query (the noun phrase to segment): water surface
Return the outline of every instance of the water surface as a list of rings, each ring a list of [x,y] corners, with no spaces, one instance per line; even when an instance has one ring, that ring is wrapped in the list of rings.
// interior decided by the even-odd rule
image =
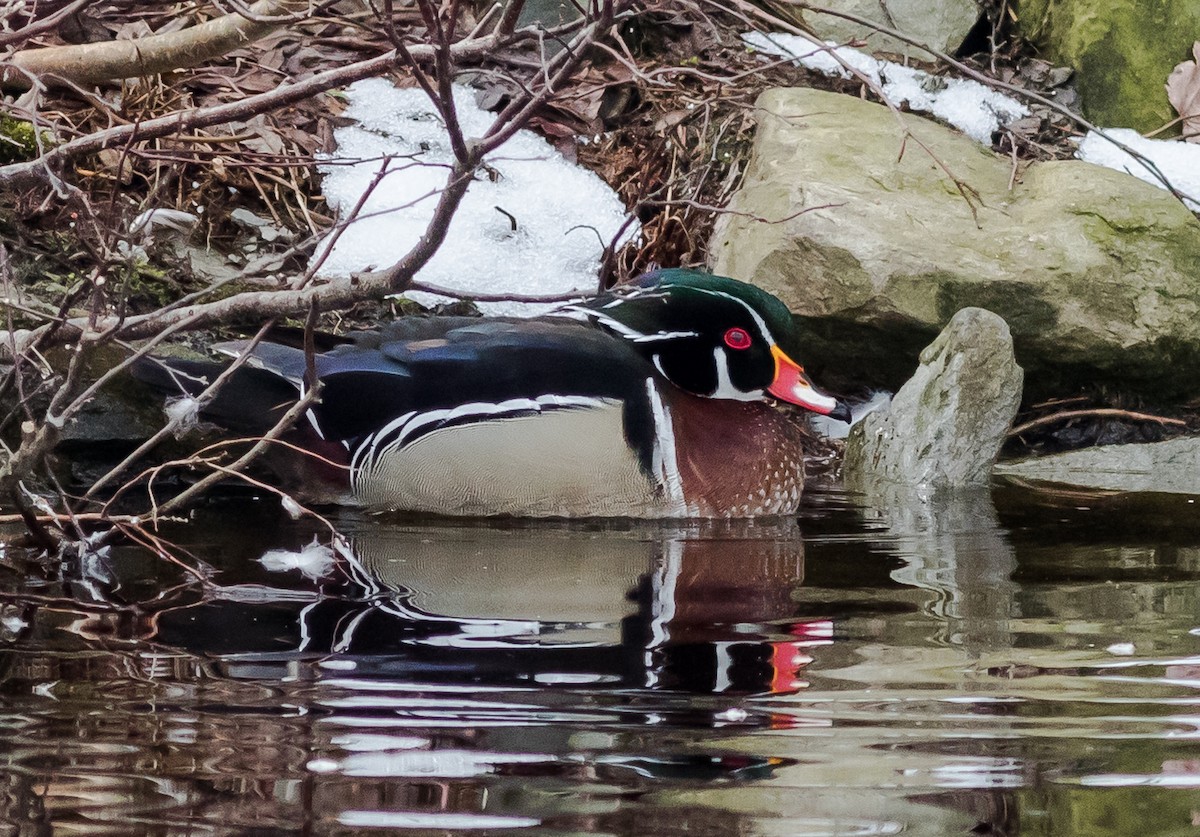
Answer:
[[[717,526],[563,524],[468,526],[347,516],[337,521],[352,547],[325,579],[267,571],[256,560],[268,549],[302,547],[318,530],[291,524],[267,500],[225,500],[164,534],[216,570],[207,588],[189,582],[178,568],[131,546],[115,549],[82,579],[23,581],[0,559],[0,834],[422,834],[869,835],[873,834],[1184,835],[1200,828],[1200,523],[1193,498],[1051,494],[1011,487],[951,502],[917,496],[862,501],[835,493],[813,493],[798,522]]]

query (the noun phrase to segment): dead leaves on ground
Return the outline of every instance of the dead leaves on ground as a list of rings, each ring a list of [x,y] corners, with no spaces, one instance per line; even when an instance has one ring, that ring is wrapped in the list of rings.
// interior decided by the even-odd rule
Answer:
[[[1193,53],[1195,60],[1185,61],[1176,66],[1168,78],[1166,85],[1167,97],[1181,118],[1184,138],[1187,142],[1200,143],[1200,40],[1193,44]]]

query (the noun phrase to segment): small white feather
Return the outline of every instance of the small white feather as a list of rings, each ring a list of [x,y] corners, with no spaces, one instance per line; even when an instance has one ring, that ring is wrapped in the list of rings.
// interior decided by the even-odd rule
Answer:
[[[194,429],[199,424],[199,401],[190,395],[166,399],[163,410],[169,421],[169,425],[176,438]]]
[[[289,495],[283,494],[280,498],[282,507],[292,520],[299,520],[303,515],[305,510],[298,502]]]
[[[321,544],[315,536],[313,541],[298,551],[282,550],[270,550],[263,554],[259,560],[267,570],[274,572],[282,572],[298,570],[307,577],[314,580],[328,575],[334,566],[335,558],[333,550],[328,546]]]

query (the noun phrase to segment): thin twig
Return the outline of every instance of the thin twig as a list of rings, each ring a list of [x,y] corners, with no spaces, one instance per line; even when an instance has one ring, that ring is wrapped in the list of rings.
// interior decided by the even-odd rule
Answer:
[[[1014,437],[1033,429],[1077,418],[1117,418],[1135,421],[1149,421],[1171,426],[1186,427],[1188,423],[1184,420],[1113,408],[1097,408],[1091,409],[1063,411],[1034,419],[1011,428],[1007,434],[1009,438]]]

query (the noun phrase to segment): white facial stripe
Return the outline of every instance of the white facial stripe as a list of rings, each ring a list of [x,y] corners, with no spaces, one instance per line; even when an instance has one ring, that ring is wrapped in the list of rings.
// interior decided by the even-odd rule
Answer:
[[[735,302],[744,307],[754,320],[760,331],[762,336],[772,345],[776,345],[777,342],[769,330],[765,321],[762,317],[754,308],[744,301],[732,295],[718,291],[703,289],[694,289],[699,292],[724,298]]]
[[[717,347],[714,351],[714,360],[717,376],[717,385],[710,397],[744,401],[757,401],[763,398],[763,390],[754,390],[750,392],[743,392],[734,385],[730,377],[727,354],[722,347]]]
[[[652,342],[680,338],[697,337],[700,333],[693,331],[685,331],[681,332],[658,332],[651,334],[647,334],[633,338],[633,342],[638,343]]]
[[[568,306],[551,313],[552,315],[561,316],[582,321],[592,320],[605,326],[623,337],[634,339],[645,337],[642,333],[626,325],[599,311],[593,309],[581,308],[574,306]]]
[[[663,367],[660,354],[656,354],[652,356],[652,362],[655,368],[664,379],[670,380]]]

